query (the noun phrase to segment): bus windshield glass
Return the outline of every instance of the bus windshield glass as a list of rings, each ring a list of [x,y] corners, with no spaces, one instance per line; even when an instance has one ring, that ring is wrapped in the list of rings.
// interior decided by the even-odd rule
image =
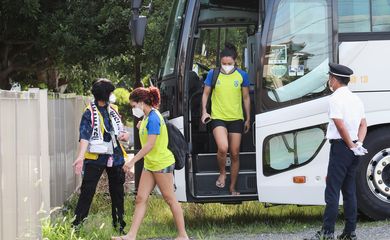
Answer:
[[[186,0],[176,0],[173,5],[169,21],[165,39],[163,47],[167,47],[166,48],[162,55],[162,58],[159,76],[163,77],[172,74],[174,71],[177,55],[178,45],[180,34],[181,27],[183,22],[183,18],[185,7]]]
[[[268,91],[268,97],[275,102],[284,102],[304,97],[308,99],[317,95],[326,94],[326,89],[328,64],[332,51],[332,39],[331,28],[332,24],[331,7],[329,1],[321,0],[281,0],[274,10],[266,45],[266,50],[265,63],[263,67],[264,86]]]

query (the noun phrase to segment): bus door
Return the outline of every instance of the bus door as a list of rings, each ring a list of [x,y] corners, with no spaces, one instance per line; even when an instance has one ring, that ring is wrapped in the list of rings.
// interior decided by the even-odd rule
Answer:
[[[217,148],[210,125],[201,123],[201,99],[203,91],[203,83],[209,70],[219,66],[219,54],[227,41],[234,44],[238,51],[237,63],[238,67],[248,72],[250,76],[256,75],[254,62],[255,57],[254,36],[258,22],[257,1],[252,1],[244,5],[230,1],[228,6],[205,1],[201,6],[194,43],[192,59],[192,70],[188,73],[189,119],[191,154],[191,166],[188,173],[188,187],[190,194],[189,200],[199,202],[233,202],[257,199],[256,174],[256,158],[252,132],[242,135],[240,154],[240,170],[236,189],[241,193],[238,197],[231,195],[229,191],[230,177],[230,159],[228,155],[226,162],[226,169],[227,175],[225,187],[221,189],[216,186],[216,181],[219,175],[219,171],[217,159]],[[251,86],[252,112],[252,122],[254,122],[254,106],[255,78],[253,77]]]
[[[256,135],[257,179],[257,189],[260,201],[265,202],[285,204],[324,204],[324,191],[329,151],[329,144],[325,138],[327,123],[327,100],[330,93],[327,88],[328,72],[328,62],[336,58],[337,43],[334,28],[335,24],[332,15],[332,1],[320,0],[276,0],[269,3],[262,35],[260,49],[260,65],[258,69],[255,129]]]

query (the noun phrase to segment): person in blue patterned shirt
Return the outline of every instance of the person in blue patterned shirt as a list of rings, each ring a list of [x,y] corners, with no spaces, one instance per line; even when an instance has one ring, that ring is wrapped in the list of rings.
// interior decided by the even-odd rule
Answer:
[[[117,228],[119,222],[119,231],[122,232],[126,224],[123,219],[124,209],[124,190],[125,174],[122,168],[125,162],[126,153],[118,140],[128,140],[129,135],[123,131],[123,125],[120,120],[120,117],[117,111],[117,107],[109,102],[114,102],[115,95],[113,95],[114,85],[107,79],[99,79],[92,85],[92,92],[94,96],[94,100],[88,106],[82,116],[80,124],[79,150],[78,155],[73,165],[75,169],[76,174],[84,173],[81,187],[81,191],[75,211],[75,219],[72,226],[77,226],[87,217],[93,197],[95,193],[97,184],[104,170],[107,172],[109,183],[109,190],[112,202],[112,218],[114,228]]]

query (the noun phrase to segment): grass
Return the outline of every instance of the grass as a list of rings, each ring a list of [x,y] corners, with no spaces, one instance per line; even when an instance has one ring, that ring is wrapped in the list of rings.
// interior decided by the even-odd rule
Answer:
[[[289,205],[284,205],[265,208],[261,203],[253,201],[236,205],[212,204],[204,204],[182,203],[182,207],[184,211],[187,230],[190,236],[197,239],[210,239],[214,236],[218,235],[235,234],[239,233],[252,234],[276,232],[293,232],[302,231],[306,229],[318,228],[321,226],[324,207],[320,206],[309,206],[301,207]],[[110,199],[107,194],[97,194],[94,198],[88,218],[77,233],[71,228],[71,223],[75,206],[77,201],[77,196],[72,198],[65,206],[62,212],[57,214],[51,218],[43,221],[42,229],[44,239],[48,239],[52,240],[56,239],[79,240],[109,239],[113,235],[119,235],[113,229],[111,225],[111,210]],[[171,213],[168,207],[160,196],[152,195],[149,201],[148,209],[137,239],[160,238],[175,238],[176,232]],[[134,196],[127,195],[125,201],[125,220],[128,225],[125,230],[129,229],[134,208]],[[377,222],[372,222],[362,219],[359,224],[376,226]],[[343,223],[339,219],[338,224],[340,228]]]

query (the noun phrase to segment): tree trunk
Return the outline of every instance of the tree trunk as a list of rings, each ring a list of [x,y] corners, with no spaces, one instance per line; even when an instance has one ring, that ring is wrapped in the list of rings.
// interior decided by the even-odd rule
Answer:
[[[8,54],[10,49],[8,45],[6,44],[0,43],[0,54],[1,59],[0,66],[0,89],[2,89],[9,90],[11,87],[9,83],[9,79],[8,77],[11,72],[12,72],[12,68],[8,66]]]
[[[0,73],[0,89],[6,90],[10,90],[11,88],[11,86],[9,82],[9,77],[8,77],[11,72],[12,72],[12,68],[10,67],[7,68],[3,70],[3,68]]]

